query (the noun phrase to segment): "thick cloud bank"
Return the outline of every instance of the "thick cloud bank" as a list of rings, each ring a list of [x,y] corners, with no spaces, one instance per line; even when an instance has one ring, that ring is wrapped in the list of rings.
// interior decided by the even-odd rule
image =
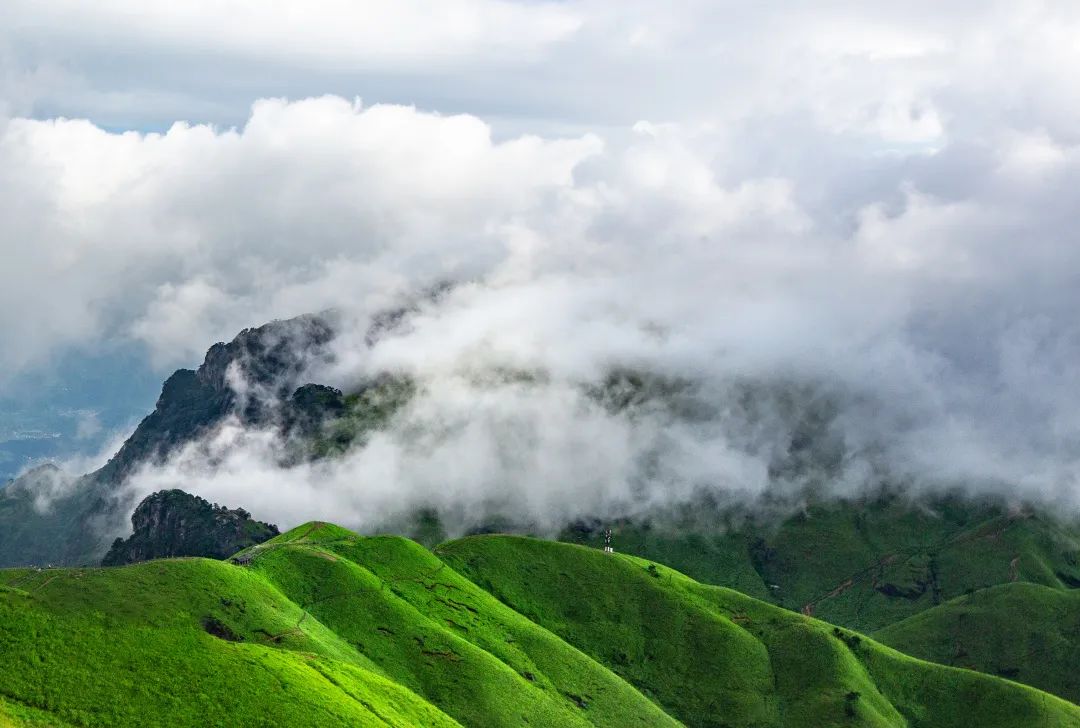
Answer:
[[[370,525],[406,509],[429,504],[460,511],[464,527],[497,511],[551,526],[568,517],[598,512],[634,512],[708,493],[760,495],[767,490],[806,406],[833,407],[827,427],[843,452],[827,486],[844,493],[879,483],[883,467],[893,481],[985,487],[1075,505],[1078,465],[1076,275],[1080,256],[1066,222],[1078,167],[1074,150],[1043,135],[1003,137],[998,146],[966,149],[981,174],[957,179],[953,195],[925,191],[917,179],[940,180],[956,162],[949,151],[926,155],[880,199],[855,206],[843,225],[803,200],[815,177],[721,179],[722,159],[699,154],[695,132],[643,124],[617,147],[594,136],[553,140],[525,137],[495,143],[481,121],[328,99],[259,103],[243,131],[177,126],[165,136],[110,135],[79,122],[15,123],[8,134],[86,134],[132,159],[124,169],[138,192],[103,196],[95,184],[76,196],[99,223],[103,205],[125,222],[100,231],[99,280],[125,280],[135,268],[165,280],[117,298],[138,312],[126,328],[167,363],[251,322],[333,306],[347,313],[334,367],[310,376],[348,389],[381,372],[407,373],[421,382],[421,394],[384,432],[340,462],[280,470],[271,456],[280,446],[267,435],[227,428],[165,468],[141,476],[140,490],[178,485],[223,502],[240,502],[279,522],[317,516]],[[631,416],[607,412],[584,393],[614,369],[630,369],[693,384],[690,420],[661,407]],[[368,347],[369,316],[445,279],[458,282],[448,293],[421,305],[400,330]],[[912,159],[875,160],[886,176]],[[502,381],[492,373],[527,373],[529,382]],[[109,311],[82,307],[79,314],[108,321]],[[739,406],[749,386],[760,404]],[[785,387],[804,403],[783,405]],[[46,215],[38,220],[73,220],[78,215]]]
[[[390,293],[432,276],[480,272],[503,256],[515,221],[541,218],[558,209],[560,195],[573,193],[572,169],[603,146],[597,137],[549,141],[529,136],[495,144],[485,123],[468,116],[445,117],[392,106],[362,107],[341,98],[323,98],[291,103],[275,100],[257,102],[243,130],[222,130],[179,123],[163,134],[109,133],[86,121],[13,119],[0,136],[0,175],[7,263],[0,273],[0,324],[6,340],[20,342],[0,352],[5,371],[42,359],[52,347],[121,333],[145,341],[163,365],[189,361],[204,352],[208,341],[229,337],[251,322]]]
[[[324,54],[293,38],[276,60],[322,73],[336,64],[370,64],[416,82],[429,52],[444,46],[458,68],[476,69],[514,54],[491,23],[532,28],[510,74],[469,71],[489,100],[503,92],[516,120],[491,127],[484,114],[447,114],[331,96],[259,100],[237,128],[178,122],[162,133],[114,132],[83,119],[11,117],[0,126],[0,337],[0,373],[39,365],[58,350],[108,337],[143,342],[162,369],[195,360],[209,343],[266,320],[336,307],[347,315],[334,366],[311,376],[346,388],[383,371],[408,373],[421,393],[384,431],[337,463],[278,469],[270,435],[228,427],[162,469],[142,474],[139,489],[176,485],[283,523],[317,515],[366,525],[418,504],[478,513],[511,511],[546,525],[588,511],[634,511],[707,493],[760,494],[779,479],[802,420],[825,418],[829,487],[844,493],[889,478],[913,485],[960,482],[1065,504],[1080,505],[1080,244],[1074,226],[1080,203],[1080,93],[1070,81],[1079,65],[1076,10],[1064,3],[998,4],[890,10],[836,3],[806,12],[731,14],[692,2],[659,18],[632,3],[615,13],[602,3],[500,4],[476,2],[475,23],[407,37],[408,59],[372,51],[379,64],[333,42],[333,28],[317,27]],[[585,393],[613,370],[640,370],[687,387],[672,401],[614,415]],[[457,284],[371,348],[364,342],[370,315],[446,280]],[[226,57],[257,58],[270,22],[251,32],[222,32],[215,48]],[[63,36],[28,4],[15,3],[12,17]],[[26,88],[22,50],[15,44],[6,88]],[[73,45],[92,75],[101,49]],[[181,56],[192,39],[179,32],[163,40]]]

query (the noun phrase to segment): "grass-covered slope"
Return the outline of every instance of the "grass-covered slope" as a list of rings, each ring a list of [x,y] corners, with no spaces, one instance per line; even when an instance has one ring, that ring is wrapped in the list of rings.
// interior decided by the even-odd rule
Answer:
[[[1063,591],[1028,583],[1012,583],[981,590],[958,598],[876,632],[875,638],[906,653],[932,661],[999,675],[1033,686],[1075,702],[1080,700],[1080,591]]]
[[[39,714],[69,725],[403,725],[438,725],[659,726],[676,724],[662,710],[604,667],[501,604],[445,566],[417,544],[398,538],[364,539],[337,527],[312,523],[242,555],[245,566],[202,559],[171,559],[118,568],[68,570],[11,570],[0,572],[0,720],[31,725]]]
[[[730,587],[790,609],[856,630],[871,632],[977,589],[1019,580],[1062,590],[1080,585],[1080,529],[1029,511],[1012,511],[1000,504],[957,497],[912,502],[896,496],[871,499],[817,503],[777,524],[749,519],[730,522],[722,512],[698,511],[692,518],[665,524],[622,524],[614,527],[616,547],[622,551],[665,563],[702,582]],[[566,531],[563,540],[599,544],[598,529]]]
[[[1031,726],[1080,724],[1080,708],[1036,690],[995,677],[919,661],[856,634],[765,603],[728,589],[703,585],[669,569],[636,558],[569,545],[508,536],[484,536],[447,543],[436,550],[444,561],[532,621],[544,626],[608,666],[689,725],[714,726],[766,725]]]
[[[314,522],[242,552],[231,563],[200,559],[168,559],[119,568],[0,570],[0,725],[125,726],[135,725],[246,726],[390,725],[407,726],[817,726],[839,725],[984,726],[1080,726],[1080,707],[1003,679],[915,660],[849,632],[729,590],[702,585],[676,572],[635,558],[564,544],[509,537],[477,537],[447,544],[435,554],[404,538],[364,538],[332,525]]]
[[[383,675],[339,637],[315,622],[296,627],[304,613],[254,572],[208,559],[155,561],[123,568],[0,572],[6,586],[0,594],[0,699],[19,708],[8,712],[11,720],[45,711],[57,722],[73,725],[188,725],[192,726],[359,725],[455,725],[446,715]]]
[[[660,709],[607,669],[503,605],[452,570],[417,543],[398,537],[362,538],[332,525],[308,524],[241,555],[242,559],[252,556],[251,566],[313,617],[381,667],[388,676],[435,703],[452,716],[469,725],[559,725],[659,726],[675,724]]]

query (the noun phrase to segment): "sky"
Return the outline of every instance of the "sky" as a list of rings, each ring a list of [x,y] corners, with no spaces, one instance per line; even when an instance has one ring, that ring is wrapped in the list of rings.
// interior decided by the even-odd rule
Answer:
[[[808,382],[853,403],[842,434],[854,448],[889,447],[891,463],[917,475],[994,482],[1075,508],[1080,470],[1080,253],[1075,211],[1080,208],[1080,7],[1071,2],[647,2],[450,0],[438,3],[196,1],[182,4],[121,0],[8,0],[0,12],[0,395],[84,352],[135,351],[154,376],[198,363],[209,344],[271,319],[337,307],[357,320],[443,280],[462,283],[438,310],[425,311],[406,335],[370,351],[345,336],[340,360],[352,368],[325,375],[344,386],[380,368],[405,369],[440,391],[409,416],[441,422],[479,395],[462,384],[462,373],[498,366],[543,370],[553,383],[540,402],[494,397],[480,419],[465,417],[459,446],[479,455],[456,475],[462,484],[491,479],[475,498],[501,488],[499,425],[511,413],[530,428],[575,428],[611,450],[593,460],[565,454],[572,442],[525,446],[563,458],[571,472],[552,473],[515,461],[530,494],[591,467],[600,491],[624,500],[635,461],[678,428],[651,421],[649,433],[582,418],[574,387],[615,366],[636,366],[706,381],[715,405],[738,379]],[[764,446],[749,447],[720,417],[676,442],[671,487],[760,488]],[[410,475],[398,442],[394,454],[355,466],[384,471],[388,494],[406,488],[433,498],[440,462]]]

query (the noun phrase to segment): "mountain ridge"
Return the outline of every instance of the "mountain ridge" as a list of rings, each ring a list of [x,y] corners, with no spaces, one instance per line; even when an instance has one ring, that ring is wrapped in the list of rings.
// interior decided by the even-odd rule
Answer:
[[[86,564],[98,562],[108,550],[114,538],[125,531],[128,516],[137,503],[132,494],[124,490],[125,481],[137,467],[161,462],[167,455],[234,414],[248,424],[278,417],[280,413],[268,410],[261,397],[244,397],[234,384],[242,378],[247,387],[269,389],[278,399],[291,394],[306,363],[319,356],[333,334],[329,315],[310,314],[241,331],[231,342],[212,345],[198,370],[180,369],[165,380],[153,412],[144,418],[107,463],[94,472],[70,479],[69,485],[48,497],[44,505],[35,502],[34,481],[22,476],[0,491],[0,566],[36,564]]]
[[[708,498],[632,519],[578,519],[556,535],[562,541],[598,545],[603,529],[612,529],[618,550],[662,562],[704,583],[733,588],[766,602],[860,632],[874,634],[962,596],[1002,584],[1029,583],[1067,593],[1080,583],[1080,526],[1036,508],[1019,507],[1001,497],[977,497],[957,491],[908,496],[897,488],[882,487],[879,491],[845,499],[826,497],[809,488],[798,507],[787,504],[763,516],[750,508],[720,504]],[[325,385],[303,381],[308,362],[325,357],[334,330],[328,317],[307,316],[243,331],[232,343],[212,346],[199,370],[180,370],[166,381],[156,407],[104,468],[75,479],[50,466],[32,471],[0,492],[0,565],[97,564],[135,505],[121,478],[144,464],[152,464],[228,419],[287,433],[290,446],[281,451],[282,468],[307,460],[335,457],[362,444],[417,394],[417,384],[407,377],[384,374],[346,393]],[[789,472],[824,451],[826,464],[835,462],[835,442],[828,436],[829,402],[796,403],[797,390],[783,390],[784,411],[795,419],[791,444],[776,462],[777,471]],[[618,369],[586,393],[612,413],[633,416],[667,396],[682,397],[688,385]],[[203,544],[174,551],[173,535],[142,529],[135,558],[180,554],[222,557],[244,543]],[[437,510],[423,509],[386,527],[434,546],[447,536]],[[1002,667],[985,658],[972,665],[989,673],[1015,669],[1020,677],[1039,674],[1021,659]],[[473,531],[512,530],[528,534],[530,526],[492,516]],[[947,656],[908,635],[900,643],[915,652],[949,664]],[[386,337],[406,322],[403,315],[385,319],[373,336]],[[1033,676],[1039,685],[1069,697],[1070,686]]]

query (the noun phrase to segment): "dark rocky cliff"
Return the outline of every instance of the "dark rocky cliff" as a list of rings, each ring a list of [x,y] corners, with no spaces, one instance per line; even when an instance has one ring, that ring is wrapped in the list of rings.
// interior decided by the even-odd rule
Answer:
[[[292,413],[292,396],[309,364],[327,355],[327,345],[334,336],[330,315],[306,315],[242,331],[232,342],[213,344],[198,370],[180,369],[166,380],[153,412],[145,418],[110,461],[96,472],[73,479],[62,488],[54,487],[52,476],[44,485],[40,476],[30,472],[0,490],[0,567],[51,564],[77,565],[97,562],[108,548],[112,538],[125,530],[126,516],[134,504],[122,484],[140,465],[161,462],[179,446],[194,440],[233,414],[246,423],[288,425],[298,417]]]
[[[161,460],[178,446],[195,438],[233,413],[246,423],[263,423],[277,416],[276,408],[293,393],[306,366],[325,353],[325,347],[333,337],[333,330],[326,316],[306,315],[244,330],[232,342],[213,344],[198,370],[177,370],[165,383],[153,413],[146,417],[113,458],[93,476],[101,480],[119,483],[139,464]]]
[[[168,490],[154,493],[142,501],[132,515],[133,534],[127,539],[116,539],[102,563],[106,566],[114,566],[160,558],[182,556],[197,556],[221,559],[249,546],[266,541],[279,533],[275,525],[253,520],[248,512],[242,509],[231,510],[179,490]]]

